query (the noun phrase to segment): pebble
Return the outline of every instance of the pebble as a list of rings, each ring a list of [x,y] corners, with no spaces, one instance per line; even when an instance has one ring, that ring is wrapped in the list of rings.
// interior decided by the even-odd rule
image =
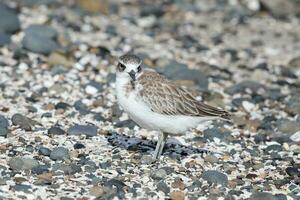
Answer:
[[[10,159],[8,164],[10,167],[12,169],[17,171],[22,170],[31,170],[36,167],[39,166],[39,162],[36,160],[31,158],[23,157],[14,157]]]
[[[157,180],[161,180],[166,178],[167,174],[167,172],[163,169],[160,169],[153,171],[151,175],[152,178]]]
[[[67,130],[67,133],[70,135],[85,135],[89,137],[92,137],[97,135],[97,127],[93,125],[75,125],[71,127]]]
[[[25,35],[30,35],[39,37],[43,37],[51,39],[56,39],[57,35],[58,35],[56,30],[49,26],[38,24],[34,24],[25,29]]]
[[[50,154],[50,158],[53,160],[63,160],[68,159],[70,158],[69,151],[69,150],[63,147],[57,147],[53,149]]]
[[[38,151],[39,154],[42,155],[46,156],[50,156],[51,152],[51,150],[49,148],[45,147],[40,147]]]
[[[20,28],[20,23],[17,12],[14,10],[1,3],[0,6],[0,11],[1,15],[0,22],[0,32],[10,33],[14,33],[18,31]]]
[[[286,170],[287,174],[289,174],[291,176],[295,176],[300,177],[300,172],[299,168],[295,167],[288,167]]]
[[[21,191],[27,193],[31,193],[32,187],[29,185],[21,184],[17,184],[13,186],[12,185],[12,189],[16,191]]]
[[[189,69],[185,64],[179,63],[175,61],[171,61],[168,65],[164,67],[163,72],[164,75],[169,78],[175,80],[191,80],[195,82],[201,89],[207,89],[208,87],[208,80],[206,76],[201,71],[197,70]]]
[[[8,133],[9,122],[8,121],[4,116],[0,114],[0,136],[6,137]]]
[[[24,130],[27,131],[31,131],[32,129],[33,121],[27,117],[22,115],[23,114],[14,114],[12,117],[12,124],[19,127]]]
[[[237,84],[232,86],[225,89],[225,92],[231,95],[238,93],[245,93],[246,91],[246,89],[250,89],[252,92],[256,92],[261,88],[266,88],[263,85],[257,82],[249,80],[245,80],[247,81],[243,81]]]
[[[265,192],[257,192],[253,194],[252,194],[250,198],[253,200],[276,200],[276,197],[269,193]]]
[[[48,134],[51,135],[64,135],[65,133],[65,131],[59,127],[55,126],[53,128],[52,126],[49,130],[48,128]]]
[[[228,184],[228,179],[227,175],[215,170],[206,170],[208,171],[204,171],[201,177],[205,180],[209,182],[209,183],[220,184],[220,185],[225,186]]]
[[[84,145],[80,143],[76,143],[75,145],[74,143],[74,147],[73,145],[74,149],[81,149],[86,147]]]
[[[0,32],[0,47],[1,47],[5,45],[10,43],[10,36],[8,34]]]
[[[160,191],[165,192],[163,193],[168,194],[170,191],[170,189],[166,183],[162,180],[158,182],[157,185],[157,190]]]
[[[57,42],[53,40],[38,35],[26,34],[22,42],[23,47],[35,53],[48,54],[49,54],[60,47],[59,46]]]

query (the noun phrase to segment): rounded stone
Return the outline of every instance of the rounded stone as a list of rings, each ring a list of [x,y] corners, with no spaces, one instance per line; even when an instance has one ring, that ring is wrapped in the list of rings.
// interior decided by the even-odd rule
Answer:
[[[202,178],[210,183],[219,184],[225,186],[228,184],[228,179],[227,175],[215,170],[210,170],[203,172],[202,177]]]
[[[50,154],[50,158],[53,160],[63,160],[68,159],[70,158],[69,154],[69,150],[63,147],[57,147],[55,148],[54,148]]]
[[[85,135],[90,137],[98,135],[97,134],[97,127],[93,125],[75,125],[71,127],[67,131],[69,135]]]
[[[64,135],[65,133],[66,132],[62,129],[58,127],[54,126],[55,127],[50,127],[52,128],[48,129],[48,134],[51,135]]]

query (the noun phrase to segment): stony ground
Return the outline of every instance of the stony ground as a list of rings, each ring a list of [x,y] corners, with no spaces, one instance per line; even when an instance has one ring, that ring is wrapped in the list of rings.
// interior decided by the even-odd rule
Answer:
[[[194,1],[122,1],[100,0],[101,4],[94,3],[99,0],[58,1],[54,0],[22,0],[18,1],[3,1],[0,5],[0,125],[0,199],[113,199],[238,199],[273,200],[300,199],[300,51],[299,0],[249,1],[204,0]],[[187,87],[202,100],[212,105],[222,107],[233,113],[233,123],[219,122],[201,126],[181,137],[170,138],[161,161],[151,165],[151,155],[155,148],[157,133],[139,129],[116,104],[114,85],[116,57],[128,52],[136,53],[144,59],[144,66],[153,67],[161,73]]]

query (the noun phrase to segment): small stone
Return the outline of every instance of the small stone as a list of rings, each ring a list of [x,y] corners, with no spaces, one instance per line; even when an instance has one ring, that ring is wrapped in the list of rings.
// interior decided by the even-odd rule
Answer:
[[[184,192],[180,191],[174,191],[170,193],[170,196],[171,200],[184,200],[185,199],[185,195]]]
[[[60,102],[55,105],[55,109],[61,109],[65,110],[71,107],[70,105],[64,102]]]
[[[53,160],[63,160],[68,159],[70,158],[69,154],[69,150],[63,147],[57,147],[53,149],[50,155],[50,158]]]
[[[0,22],[0,28],[1,32],[9,33],[13,33],[17,32],[20,28],[20,22],[16,11],[10,8],[3,4],[0,4],[0,11],[1,15]]]
[[[260,88],[266,88],[263,85],[257,82],[249,80],[245,80],[247,81],[243,81],[226,89],[225,88],[225,92],[231,95],[238,93],[245,93],[247,88],[253,92],[257,92]]]
[[[300,130],[300,123],[296,121],[283,120],[279,122],[277,123],[279,123],[278,128],[279,131],[285,134],[293,134]]]
[[[35,53],[48,54],[49,54],[60,47],[59,46],[55,41],[48,38],[37,35],[32,35],[26,34],[22,42],[23,47]]]
[[[295,176],[300,177],[300,172],[299,168],[295,167],[290,167],[286,168],[286,170],[287,174],[291,176]]]
[[[5,33],[0,32],[0,47],[1,47],[9,43],[10,43],[10,36]]]
[[[31,131],[32,129],[33,121],[27,117],[26,117],[21,114],[14,114],[12,117],[12,121],[13,125],[18,126],[22,129],[24,129],[26,131]]]
[[[51,152],[52,151],[48,148],[44,147],[40,147],[38,151],[39,154],[42,155],[46,156],[50,156]]]
[[[255,192],[255,193],[251,195],[250,199],[253,200],[276,200],[276,197],[269,193],[265,192]]]
[[[67,132],[70,135],[85,135],[89,137],[96,136],[97,134],[97,127],[93,125],[75,125],[71,127],[70,127]]]
[[[0,136],[5,137],[6,137],[8,133],[8,129],[1,127],[0,128]]]
[[[76,143],[75,145],[74,143],[74,149],[81,149],[86,147],[84,145],[80,143]]]
[[[39,37],[43,37],[47,38],[54,39],[57,37],[57,31],[51,27],[49,26],[37,24],[33,24],[35,25],[30,25],[29,27],[25,29],[25,34],[31,35]]]
[[[163,169],[160,169],[153,171],[151,175],[152,178],[155,179],[159,180],[163,179],[167,176],[167,172]]]
[[[53,166],[53,171],[63,171],[65,175],[74,175],[74,174],[82,172],[81,166],[73,163],[69,164],[61,163],[59,163]]]
[[[170,189],[166,183],[162,180],[163,181],[158,182],[157,186],[157,190],[160,191],[165,192],[163,193],[168,194],[170,191]]]
[[[7,129],[9,125],[9,123],[7,119],[2,115],[0,113],[0,127],[5,128]]]
[[[75,109],[81,113],[79,114],[83,114],[84,115],[89,113],[90,112],[87,105],[86,105],[80,100],[79,100],[75,102],[74,105]]]
[[[17,184],[13,186],[12,185],[13,190],[17,191],[21,191],[27,193],[31,193],[31,191],[32,187],[29,185],[21,184]]]
[[[49,130],[48,128],[48,134],[51,135],[64,135],[65,133],[65,131],[58,127],[54,126],[55,127],[51,127]]]
[[[227,175],[215,170],[210,170],[203,172],[202,177],[202,178],[210,183],[219,184],[225,186],[228,184],[228,179]]]
[[[103,188],[102,186],[95,186],[91,188],[90,191],[90,195],[95,197],[98,198],[96,197],[101,197],[103,194],[104,193]]]
[[[39,164],[37,160],[31,158],[21,157],[15,157],[11,158],[8,164],[10,167],[12,169],[17,171],[22,170],[31,170],[36,167],[40,165]]]
[[[173,80],[191,80],[195,82],[201,89],[207,89],[208,87],[208,80],[205,74],[198,70],[190,69],[184,64],[176,62],[177,61],[171,61],[168,65],[164,67],[163,71],[162,71],[165,76]]]

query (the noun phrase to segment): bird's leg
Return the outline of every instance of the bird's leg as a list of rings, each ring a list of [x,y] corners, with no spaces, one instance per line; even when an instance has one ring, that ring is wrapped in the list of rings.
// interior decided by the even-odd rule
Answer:
[[[155,151],[153,157],[154,160],[160,159],[159,158],[161,155],[165,144],[167,139],[168,134],[163,132],[162,132],[158,138],[158,140]]]

